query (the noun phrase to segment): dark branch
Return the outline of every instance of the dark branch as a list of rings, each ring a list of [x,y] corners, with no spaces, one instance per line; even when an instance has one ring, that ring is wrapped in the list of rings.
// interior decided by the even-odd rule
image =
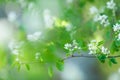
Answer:
[[[64,58],[61,60],[66,60],[67,59],[79,57],[90,58],[96,58],[96,56],[92,55],[86,55],[80,54],[82,55],[72,55]],[[119,58],[120,56],[120,55],[117,55],[113,56],[109,56],[106,58]]]

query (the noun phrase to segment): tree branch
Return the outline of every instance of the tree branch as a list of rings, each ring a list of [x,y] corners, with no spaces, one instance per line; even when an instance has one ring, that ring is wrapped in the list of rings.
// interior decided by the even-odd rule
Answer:
[[[86,55],[80,54],[82,55],[73,55],[66,57],[65,57],[62,59],[63,61],[67,59],[79,57],[90,58],[96,58],[96,56],[92,55]],[[120,55],[117,55],[113,56],[107,56],[107,58],[119,58],[120,56]]]

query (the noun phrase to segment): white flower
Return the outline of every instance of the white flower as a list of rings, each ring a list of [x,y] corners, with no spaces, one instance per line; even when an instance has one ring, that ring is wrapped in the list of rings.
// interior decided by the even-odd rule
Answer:
[[[106,23],[105,22],[108,17],[109,16],[104,15],[100,15],[98,18],[99,22],[100,20],[100,24]]]
[[[24,43],[23,41],[19,42],[18,42],[14,40],[13,40],[9,42],[8,46],[11,50],[20,48]]]
[[[109,25],[110,24],[108,20],[108,16],[106,15],[98,15],[98,14],[94,17],[94,21],[97,22],[97,21],[101,23],[100,24],[104,26],[105,27]]]
[[[35,32],[35,33],[27,35],[27,39],[30,41],[34,41],[32,42],[39,40],[40,36],[41,36],[41,32]]]
[[[66,26],[66,31],[68,31],[68,32],[72,30],[72,26],[69,22]]]
[[[41,32],[35,32],[33,35],[37,38],[41,36]]]
[[[73,40],[72,44],[68,43],[65,44],[64,47],[66,50],[73,51],[77,49],[77,50],[82,49],[77,45],[79,44],[75,41],[77,40]]]
[[[116,40],[120,40],[120,32],[118,35],[118,39]]]
[[[40,53],[38,51],[35,55],[35,59],[38,60],[40,57]]]
[[[65,49],[68,49],[72,47],[72,45],[68,43],[67,42],[64,46]]]
[[[94,6],[93,5],[90,9],[90,13],[93,14],[94,14],[98,13],[98,9]]]
[[[20,61],[18,57],[16,57],[15,61],[18,62]]]
[[[107,19],[103,25],[105,27],[111,24],[109,22]]]
[[[116,3],[115,5],[114,0],[109,0],[111,1],[107,2],[107,8],[110,9],[115,9]]]
[[[113,30],[116,31],[120,31],[120,24],[116,23],[117,24],[113,25]]]
[[[100,20],[98,19],[100,15],[98,13],[96,16],[95,14],[93,21],[96,22]]]
[[[11,51],[11,53],[15,55],[19,55],[20,49],[24,43],[23,41],[19,42],[18,42],[14,40],[13,40],[9,42],[8,46]]]
[[[12,49],[12,54],[17,55],[19,55],[19,50],[18,49],[14,49],[13,51]]]
[[[43,16],[45,25],[47,28],[51,28],[53,26],[54,20],[52,15],[51,14],[51,13],[49,9],[45,9],[43,12]]]
[[[12,12],[9,12],[7,16],[9,21],[12,22],[14,22],[17,18],[17,16],[15,12],[14,11],[10,11]]]
[[[98,44],[96,40],[92,40],[88,45],[88,48],[90,52],[88,53],[91,54],[96,54],[97,47],[97,43]]]
[[[98,41],[94,40],[91,40],[91,43],[96,43]]]
[[[103,46],[101,48],[101,52],[104,54],[109,54],[110,52],[108,49]]]

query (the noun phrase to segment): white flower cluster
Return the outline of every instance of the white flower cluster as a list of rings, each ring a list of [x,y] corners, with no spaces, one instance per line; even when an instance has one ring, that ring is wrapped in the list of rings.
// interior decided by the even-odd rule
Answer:
[[[116,40],[120,40],[120,32],[118,35],[118,39]]]
[[[119,30],[120,32],[120,24],[116,23],[117,24],[113,25],[113,30],[118,32]]]
[[[70,51],[71,52],[75,50],[78,50],[82,48],[80,47],[79,47],[77,42],[75,41],[77,40],[73,40],[71,45],[70,43],[66,43],[64,46],[65,49]]]
[[[96,15],[94,18],[95,23],[96,22],[101,22],[99,23],[105,27],[109,25],[110,24],[108,20],[108,16],[106,15]]]
[[[91,8],[89,9],[91,14],[94,14],[98,13],[98,9],[94,6],[91,6],[93,7],[89,7]]]
[[[38,60],[40,57],[40,53],[38,51],[35,55],[35,59]]]
[[[111,0],[107,2],[107,8],[110,9],[115,9],[116,4],[115,4],[114,0]]]
[[[90,52],[87,54],[97,54],[98,47],[96,46],[98,46],[98,42],[96,40],[92,40],[88,45],[88,48]],[[110,52],[108,49],[103,46],[100,48],[100,51],[104,54],[108,55]]]
[[[12,41],[10,41],[8,45],[9,49],[11,50],[12,54],[17,55],[19,55],[20,51],[20,49],[24,43],[23,41],[19,42],[18,42],[14,40]]]
[[[98,44],[96,40],[92,40],[88,45],[88,48],[90,52],[88,53],[91,54],[96,54],[97,46]]]
[[[44,23],[46,28],[52,28],[52,27],[54,23],[54,18],[51,14],[51,11],[49,9],[45,9],[43,12]]]
[[[93,6],[89,9],[90,11],[90,13],[96,15],[94,17],[94,21],[97,22],[101,22],[99,23],[105,27],[109,25],[110,23],[108,19],[108,16],[104,14],[102,15],[100,15],[101,11],[103,13],[104,12],[104,8],[102,8],[102,11],[98,10],[95,6]],[[106,6],[109,10],[110,9],[114,10],[116,5],[114,1],[115,0],[111,0],[106,3],[108,5]]]
[[[66,28],[66,32],[67,30],[68,32],[72,30],[73,27],[72,24],[68,23],[65,28]]]
[[[27,38],[28,40],[33,42],[39,40],[40,36],[41,36],[41,32],[35,32],[35,33],[27,35]]]
[[[117,40],[120,40],[120,24],[116,23],[117,24],[113,25],[113,28],[114,32],[118,32],[117,36]]]
[[[101,50],[102,53],[107,55],[110,54],[110,51],[106,48],[103,46],[102,45]]]

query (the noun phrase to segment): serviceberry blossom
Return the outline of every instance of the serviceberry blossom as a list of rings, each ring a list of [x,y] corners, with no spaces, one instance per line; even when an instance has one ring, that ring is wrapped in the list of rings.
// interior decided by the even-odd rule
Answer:
[[[19,62],[20,61],[18,57],[14,60],[17,62]]]
[[[101,22],[99,23],[107,26],[109,23],[107,19],[109,17],[105,15],[101,15],[102,16],[99,16],[98,20]]]
[[[116,31],[120,31],[120,24],[116,23],[117,24],[113,25],[113,30]]]
[[[8,13],[7,18],[8,16],[8,21],[12,22],[16,21],[17,17],[17,16],[16,12],[12,11]]]
[[[82,49],[78,46],[78,42],[77,44],[76,40],[73,40],[71,45],[71,43],[66,43],[64,46],[65,49],[70,51],[71,52],[72,51]]]
[[[120,40],[120,32],[117,37],[118,37],[117,40]]]
[[[38,60],[40,57],[40,53],[38,51],[35,55],[35,59]]]
[[[104,26],[105,27],[109,25],[110,24],[108,20],[108,16],[106,15],[97,15],[94,17],[94,21],[97,22],[97,21],[101,23],[100,24]]]
[[[19,42],[18,42],[14,40],[12,41],[10,41],[8,45],[9,49],[10,49],[12,54],[17,55],[19,55],[20,51],[20,49],[24,43],[23,41]]]
[[[35,33],[27,35],[27,39],[30,41],[34,41],[32,42],[39,40],[41,35],[41,32],[35,32]]]
[[[88,45],[89,54],[95,55],[96,53],[97,55],[97,50],[99,50],[99,47],[102,54],[106,54],[106,55],[110,54],[110,51],[106,48],[103,46],[99,46],[98,48],[98,42],[96,40],[92,40]]]
[[[45,9],[43,12],[43,17],[45,25],[45,27],[50,28],[53,26],[54,20],[52,14],[51,16],[51,11],[49,9]]]
[[[110,51],[108,49],[103,46],[101,48],[101,52],[104,54],[108,54],[106,55],[110,54]]]
[[[92,40],[88,45],[89,53],[87,54],[96,54],[97,46],[98,44],[96,40]]]
[[[98,9],[94,6],[93,6],[89,9],[91,14],[95,14],[98,13]]]
[[[120,24],[116,23],[117,24],[113,25],[113,31],[118,32],[117,35],[117,40],[120,40]]]
[[[115,4],[114,0],[111,0],[107,2],[107,8],[110,9],[115,9],[116,4]]]
[[[68,23],[65,28],[66,28],[66,32],[67,30],[68,32],[72,30],[73,27],[72,24]]]
[[[94,16],[94,17],[93,21],[96,22],[100,21],[99,20],[99,16],[101,15],[97,14]]]

